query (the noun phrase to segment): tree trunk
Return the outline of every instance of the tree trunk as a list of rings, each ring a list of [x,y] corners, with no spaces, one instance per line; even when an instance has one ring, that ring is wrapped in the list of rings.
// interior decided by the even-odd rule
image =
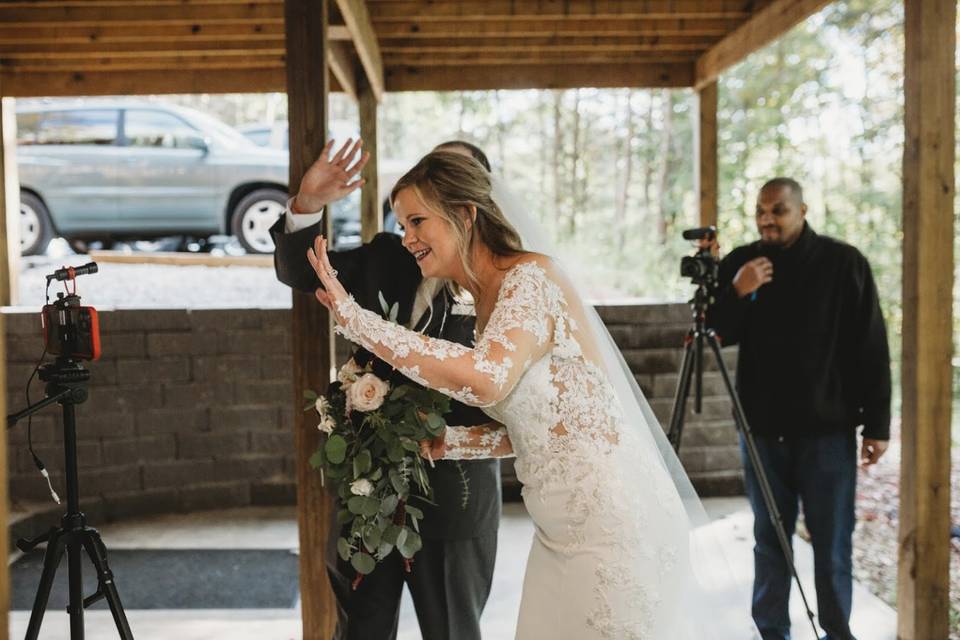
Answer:
[[[634,92],[628,89],[626,97],[626,108],[625,112],[626,124],[626,138],[622,146],[623,167],[619,182],[619,187],[615,204],[615,223],[618,251],[618,257],[622,257],[624,251],[628,228],[628,219],[627,208],[629,189],[632,178],[633,160],[633,141],[636,130],[633,114],[632,103]]]
[[[665,244],[667,240],[667,186],[668,182],[670,151],[672,143],[673,126],[672,109],[672,97],[669,89],[664,89],[661,94],[662,127],[661,140],[658,162],[659,166],[657,177],[657,191],[658,239],[661,244]]]

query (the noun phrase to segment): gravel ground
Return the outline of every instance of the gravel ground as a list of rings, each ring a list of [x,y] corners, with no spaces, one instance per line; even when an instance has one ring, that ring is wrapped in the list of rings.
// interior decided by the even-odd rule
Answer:
[[[290,289],[277,281],[272,268],[231,266],[225,267],[150,265],[101,263],[99,273],[81,276],[77,279],[78,291],[84,303],[101,309],[114,308],[289,308],[291,304]],[[77,266],[88,262],[86,256],[69,255],[61,257],[23,258],[19,280],[20,297],[18,306],[35,308],[44,305],[45,275],[64,265]],[[51,284],[51,298],[64,289],[61,283]]]
[[[899,478],[900,453],[899,438],[899,424],[895,423],[892,428],[890,449],[881,461],[867,473],[861,470],[858,480],[857,513],[858,524],[854,538],[854,577],[889,605],[896,606],[898,532]],[[950,568],[951,574],[951,623],[949,640],[960,640],[960,541],[954,538],[951,542]],[[952,522],[960,522],[960,458],[957,447],[953,447],[952,466]]]

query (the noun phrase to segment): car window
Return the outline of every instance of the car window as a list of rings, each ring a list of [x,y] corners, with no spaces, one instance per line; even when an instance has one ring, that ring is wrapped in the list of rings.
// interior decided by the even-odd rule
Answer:
[[[196,148],[198,142],[203,136],[179,117],[161,111],[130,109],[125,111],[124,134],[126,144],[130,146],[176,149]]]
[[[252,130],[247,130],[243,132],[245,136],[259,146],[265,146],[269,145],[271,138],[271,131],[268,129],[256,129]]]
[[[25,145],[109,145],[114,143],[116,139],[118,111],[109,109],[76,109],[72,110],[23,113],[18,115],[18,144]]]

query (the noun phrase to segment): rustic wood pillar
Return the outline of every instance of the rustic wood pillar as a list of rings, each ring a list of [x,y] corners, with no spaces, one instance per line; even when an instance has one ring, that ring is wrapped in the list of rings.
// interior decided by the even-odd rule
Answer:
[[[696,184],[699,200],[699,226],[717,225],[718,216],[718,172],[717,127],[718,85],[716,80],[705,85],[697,90],[699,118],[696,133],[696,140],[697,165]]]
[[[14,103],[13,98],[0,98],[0,297],[0,304],[7,305],[15,303],[17,299],[17,272],[20,253],[19,226],[19,184],[16,170],[15,151],[16,137]],[[0,435],[0,524],[0,549],[9,549],[9,531],[7,525],[9,520],[8,487],[7,429],[3,429]],[[0,572],[0,640],[8,640],[9,632],[10,589],[8,564],[4,562]],[[6,364],[6,318],[0,313],[0,389],[7,389]],[[6,393],[0,393],[0,415],[7,415]]]
[[[0,273],[0,306],[17,304],[19,291],[18,280],[20,257],[20,215],[19,184],[16,157],[16,131],[15,100],[11,98],[0,98],[0,261],[5,267]]]
[[[325,550],[332,513],[331,498],[322,486],[320,474],[309,465],[308,459],[321,441],[314,414],[301,411],[304,390],[309,389],[325,394],[332,374],[333,335],[330,315],[311,295],[294,291],[292,312],[293,390],[299,539],[300,549],[300,589],[304,640],[326,640],[331,637],[336,624],[336,609],[325,566]],[[319,155],[325,143],[327,128],[329,83],[327,57],[327,0],[285,0],[286,58],[290,152],[289,181],[291,192],[295,192],[304,172]],[[331,227],[330,219],[326,216],[328,238]]]
[[[898,639],[903,640],[925,640],[948,637],[949,613],[951,392],[952,318],[954,193],[956,0],[905,0],[905,141],[903,165],[903,231],[902,441],[898,589]]]
[[[370,154],[370,158],[362,174],[366,182],[361,189],[361,233],[363,242],[368,242],[378,233],[383,230],[383,216],[379,197],[378,176],[378,164],[377,123],[378,101],[369,81],[361,71],[361,77],[358,81],[358,101],[360,124],[360,134],[363,140],[363,148]]]

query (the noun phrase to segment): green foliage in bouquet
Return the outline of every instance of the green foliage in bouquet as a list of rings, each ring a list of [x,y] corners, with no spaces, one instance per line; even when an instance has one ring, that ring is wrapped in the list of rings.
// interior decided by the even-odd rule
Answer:
[[[318,429],[328,434],[309,462],[334,484],[341,506],[336,519],[343,533],[338,540],[338,552],[358,573],[354,587],[396,548],[408,563],[422,546],[418,525],[424,513],[409,502],[414,498],[432,504],[432,491],[424,464],[431,464],[420,456],[420,442],[438,437],[447,426],[442,416],[449,410],[450,399],[443,394],[408,383],[392,385],[376,376],[367,368],[360,369],[351,359],[344,366],[325,397],[308,390],[304,392],[308,410],[316,409],[321,417]]]

